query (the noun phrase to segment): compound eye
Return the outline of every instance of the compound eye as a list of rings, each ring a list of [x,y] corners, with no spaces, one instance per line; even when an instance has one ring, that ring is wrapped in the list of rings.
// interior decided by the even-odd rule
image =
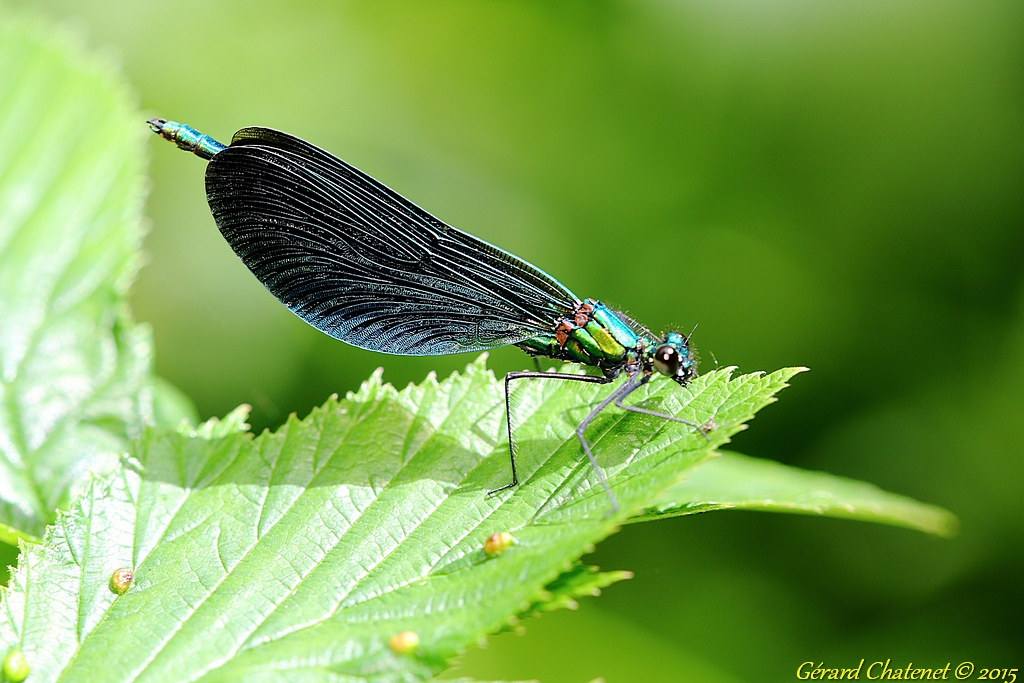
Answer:
[[[659,373],[673,378],[678,372],[680,367],[680,358],[678,353],[674,347],[667,345],[662,345],[655,352],[653,360],[654,367]]]

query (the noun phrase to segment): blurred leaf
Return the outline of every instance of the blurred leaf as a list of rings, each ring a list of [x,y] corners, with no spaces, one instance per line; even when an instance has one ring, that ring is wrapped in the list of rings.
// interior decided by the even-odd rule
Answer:
[[[0,540],[26,534],[41,534],[58,507],[66,506],[83,487],[89,473],[112,472],[130,439],[150,417],[151,393],[146,387],[151,360],[151,342],[148,328],[134,324],[122,302],[138,267],[144,187],[143,127],[124,85],[112,75],[112,68],[89,58],[63,40],[44,36],[43,30],[5,12],[0,27],[0,217],[0,524],[5,525]]]
[[[158,425],[172,427],[177,427],[183,422],[194,425],[199,422],[198,411],[193,401],[178,388],[160,376],[152,376],[154,422]]]
[[[726,452],[707,459],[689,471],[684,480],[664,490],[651,510],[633,521],[727,509],[739,509],[823,515],[896,525],[948,537],[955,534],[959,524],[957,518],[946,510],[882,490],[871,484],[823,473],[803,470],[767,460]]]
[[[26,546],[0,609],[0,651],[16,645],[25,653],[36,681],[294,681],[406,681],[427,679],[446,667],[451,657],[528,614],[563,606],[627,575],[574,567],[576,560],[744,425],[798,370],[732,377],[727,369],[709,373],[683,388],[661,377],[651,382],[638,400],[682,416],[719,423],[710,442],[681,424],[615,409],[603,412],[588,431],[622,507],[616,514],[580,451],[574,432],[580,417],[607,392],[607,387],[550,381],[527,382],[517,394],[520,486],[489,498],[486,493],[509,478],[501,386],[480,360],[440,383],[432,378],[398,392],[375,376],[345,400],[332,399],[301,422],[294,417],[276,433],[244,434],[244,410],[191,431],[148,430],[134,451],[135,466],[105,480],[93,480],[83,497],[47,531],[43,544]],[[518,541],[493,558],[483,552],[484,539],[500,530],[513,533]],[[134,567],[135,585],[119,598],[107,588],[112,571]],[[420,644],[412,656],[390,650],[390,637],[407,629],[418,634]]]
[[[19,540],[23,540],[29,542],[36,542],[40,541],[37,537],[5,524],[0,523],[0,542],[15,546],[17,545]],[[0,583],[4,583],[1,578]]]

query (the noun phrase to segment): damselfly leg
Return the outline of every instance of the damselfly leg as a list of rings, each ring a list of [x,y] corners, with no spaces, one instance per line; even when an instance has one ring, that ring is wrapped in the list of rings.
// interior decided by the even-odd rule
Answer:
[[[597,462],[585,437],[585,430],[601,411],[613,402],[617,402],[639,387],[641,382],[631,377],[620,387],[598,404],[581,422],[577,427],[576,434],[590,463],[612,504],[613,512],[618,512],[618,504]]]
[[[525,371],[509,372],[505,378],[505,389],[506,419],[509,442],[509,451],[512,476],[512,481],[508,484],[488,492],[491,495],[518,485],[518,478],[515,457],[515,450],[512,432],[511,387],[511,382],[518,379],[537,378],[600,384],[612,383],[613,379],[601,376],[562,374],[551,372]],[[607,491],[607,484],[604,485]]]
[[[624,400],[632,393],[650,380],[650,374],[641,378],[631,377],[590,411],[576,428],[576,435],[594,471],[612,504],[613,511],[618,511],[618,504],[585,436],[586,429],[599,414],[612,403],[617,407],[627,411],[657,417],[687,425],[700,433],[705,439],[710,440],[704,428],[696,423],[669,414],[624,404]],[[512,433],[511,382],[518,379],[534,378],[604,384],[612,382],[613,378],[585,375],[576,375],[546,372],[523,371],[509,373],[505,379],[506,419],[509,441],[509,452],[512,475],[511,483],[490,491],[490,495],[519,485],[515,458],[515,444]]]
[[[628,411],[652,416],[681,423],[691,427],[698,431],[706,440],[711,441],[706,430],[703,426],[693,422],[664,413],[629,405],[624,405],[623,402],[632,391],[639,388],[650,380],[649,374],[641,380],[628,392],[619,395],[615,402],[616,407]]]

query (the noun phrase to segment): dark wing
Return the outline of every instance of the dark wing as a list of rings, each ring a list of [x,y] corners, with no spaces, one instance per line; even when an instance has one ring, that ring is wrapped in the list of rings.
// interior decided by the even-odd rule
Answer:
[[[207,198],[218,227],[234,251],[271,293],[309,324],[339,340],[368,350],[407,355],[436,355],[483,350],[516,343],[553,329],[556,319],[571,316],[579,299],[550,276],[512,255],[443,223],[385,186],[328,153],[293,136],[265,128],[245,128],[236,133],[230,146],[213,156],[206,173]]]

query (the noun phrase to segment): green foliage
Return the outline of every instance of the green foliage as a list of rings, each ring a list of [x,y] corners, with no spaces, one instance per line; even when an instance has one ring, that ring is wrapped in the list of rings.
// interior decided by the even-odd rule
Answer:
[[[145,166],[137,111],[123,86],[104,65],[6,13],[0,27],[0,213],[0,542],[40,535],[58,507],[66,507],[81,488],[89,472],[111,472],[130,439],[151,419],[152,396],[147,386],[152,351],[149,330],[133,323],[123,301],[139,266]]]
[[[957,518],[946,510],[884,491],[870,484],[819,472],[810,472],[782,465],[776,462],[732,453],[720,453],[719,457],[709,458],[692,469],[684,480],[660,492],[651,511],[630,521],[641,521],[658,517],[697,513],[722,509],[734,509],[813,514],[893,524],[947,537],[955,534],[959,526]]]
[[[485,492],[508,478],[502,388],[480,359],[460,374],[397,391],[375,376],[343,401],[333,398],[302,421],[293,417],[279,431],[255,437],[244,431],[244,409],[192,431],[147,429],[128,465],[110,478],[93,480],[80,500],[49,529],[42,545],[26,545],[0,613],[0,649],[20,647],[39,681],[259,680],[378,681],[425,680],[443,670],[452,656],[530,615],[567,606],[628,575],[579,567],[576,560],[630,518],[664,508],[662,496],[676,487],[778,392],[798,369],[733,377],[728,369],[709,373],[682,389],[668,380],[653,380],[637,401],[692,420],[716,420],[710,442],[683,425],[634,413],[605,410],[588,431],[622,509],[616,514],[581,453],[574,431],[579,419],[607,388],[552,380],[527,383],[517,392],[520,487],[489,498]],[[394,633],[417,632],[421,642],[413,655],[397,655],[387,644]],[[499,531],[510,531],[518,541],[493,558],[483,552],[485,538]],[[134,585],[120,598],[108,588],[112,571],[134,567]],[[722,481],[716,491],[736,501],[750,484],[743,479],[733,491]],[[715,503],[689,495],[691,505]]]

